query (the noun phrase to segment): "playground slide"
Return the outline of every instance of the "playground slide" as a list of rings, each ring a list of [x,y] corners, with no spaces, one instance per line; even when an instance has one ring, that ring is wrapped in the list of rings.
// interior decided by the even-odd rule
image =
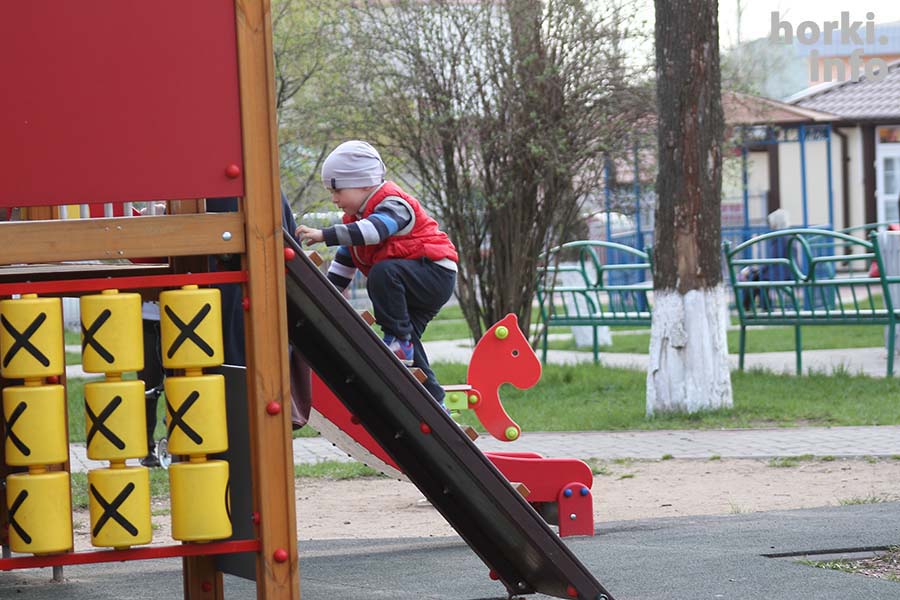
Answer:
[[[508,481],[524,485],[527,501],[547,522],[558,526],[560,538],[573,535],[590,536],[594,534],[592,485],[593,475],[589,466],[582,461],[570,458],[547,458],[534,452],[485,452],[484,454]],[[313,373],[312,382],[312,406],[308,423],[335,446],[358,461],[390,477],[400,480],[408,480],[401,469],[370,435],[362,424],[331,391],[321,379]]]
[[[379,445],[489,567],[492,576],[500,580],[511,595],[538,592],[562,598],[611,600],[611,596],[533,509],[395,357],[305,255],[289,234],[285,236],[285,246],[294,248],[296,256],[285,264],[289,337],[317,373]]]

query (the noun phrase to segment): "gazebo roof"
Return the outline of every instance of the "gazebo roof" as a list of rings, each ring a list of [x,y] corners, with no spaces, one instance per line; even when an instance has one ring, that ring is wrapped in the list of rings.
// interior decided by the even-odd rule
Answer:
[[[790,125],[828,123],[842,120],[839,115],[790,104],[758,96],[734,92],[723,92],[722,97],[722,102],[726,123],[730,125]]]

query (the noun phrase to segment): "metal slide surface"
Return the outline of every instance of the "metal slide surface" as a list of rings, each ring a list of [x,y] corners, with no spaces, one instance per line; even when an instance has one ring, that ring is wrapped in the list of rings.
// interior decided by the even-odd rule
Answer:
[[[285,235],[285,247],[293,247],[297,256],[285,264],[289,337],[310,365],[414,483],[507,588],[508,594],[542,593],[562,598],[579,598],[585,600],[613,600],[611,596],[578,559],[405,368],[303,252],[290,235]]]

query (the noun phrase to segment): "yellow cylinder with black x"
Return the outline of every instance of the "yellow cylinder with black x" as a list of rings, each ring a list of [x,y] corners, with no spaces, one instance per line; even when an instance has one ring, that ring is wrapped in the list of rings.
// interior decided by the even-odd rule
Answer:
[[[146,409],[144,382],[140,380],[112,380],[106,381],[90,382],[84,385],[85,408],[86,416],[85,423],[88,458],[95,460],[123,461],[128,458],[141,458],[147,454]]]
[[[179,455],[202,455],[222,452],[228,449],[225,391],[224,377],[220,375],[199,375],[201,376],[167,377],[164,383],[166,399],[166,417],[169,453]]]
[[[150,543],[152,536],[150,505],[149,476],[148,468],[134,467],[114,466],[113,468],[92,470],[88,472],[88,490],[92,545],[100,547],[112,547],[122,549],[132,546]]]
[[[9,536],[10,548],[15,552],[38,554],[65,552],[73,546],[69,474],[61,471],[32,474],[17,474],[9,475],[6,480],[6,495],[9,514]]]
[[[3,404],[3,413],[6,425],[5,459],[8,465],[15,466],[49,465],[63,463],[68,460],[68,451],[66,421],[65,392],[63,385],[28,385],[3,388]]]
[[[141,370],[143,366],[143,333],[141,315],[141,294],[131,293],[120,293],[114,289],[108,289],[99,294],[82,296],[80,301],[82,334],[82,363],[84,371],[94,373],[118,373]]]
[[[63,341],[63,325],[61,304],[59,298],[39,298],[34,294],[25,294],[20,299],[0,300],[0,372],[6,379],[37,379],[61,374],[64,368]]]
[[[200,542],[228,538],[232,533],[230,509],[229,464],[223,460],[196,461],[173,463],[169,469],[172,523],[172,536],[175,540]]]
[[[188,285],[179,290],[164,291],[160,294],[161,328],[161,342],[162,360],[164,367],[172,369],[212,367],[222,364],[224,360],[220,291],[214,288],[201,289],[194,285]]]

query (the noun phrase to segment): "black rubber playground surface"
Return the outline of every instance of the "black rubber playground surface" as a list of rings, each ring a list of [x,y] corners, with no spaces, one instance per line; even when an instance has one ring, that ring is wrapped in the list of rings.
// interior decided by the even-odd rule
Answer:
[[[881,503],[842,507],[708,517],[630,521],[603,525],[594,538],[570,538],[565,542],[618,600],[745,599],[790,600],[819,600],[826,597],[859,600],[900,600],[900,583],[809,567],[790,559],[769,558],[764,555],[882,547],[900,544],[900,503]],[[442,599],[482,600],[507,597],[502,586],[488,578],[486,568],[461,539],[455,537],[405,540],[316,541],[300,543],[301,592],[303,600]],[[21,600],[168,599],[181,597],[180,560],[164,560],[72,567],[66,567],[64,583],[52,583],[50,569],[0,573],[0,597]],[[256,598],[252,582],[226,575],[224,597],[232,599]]]

